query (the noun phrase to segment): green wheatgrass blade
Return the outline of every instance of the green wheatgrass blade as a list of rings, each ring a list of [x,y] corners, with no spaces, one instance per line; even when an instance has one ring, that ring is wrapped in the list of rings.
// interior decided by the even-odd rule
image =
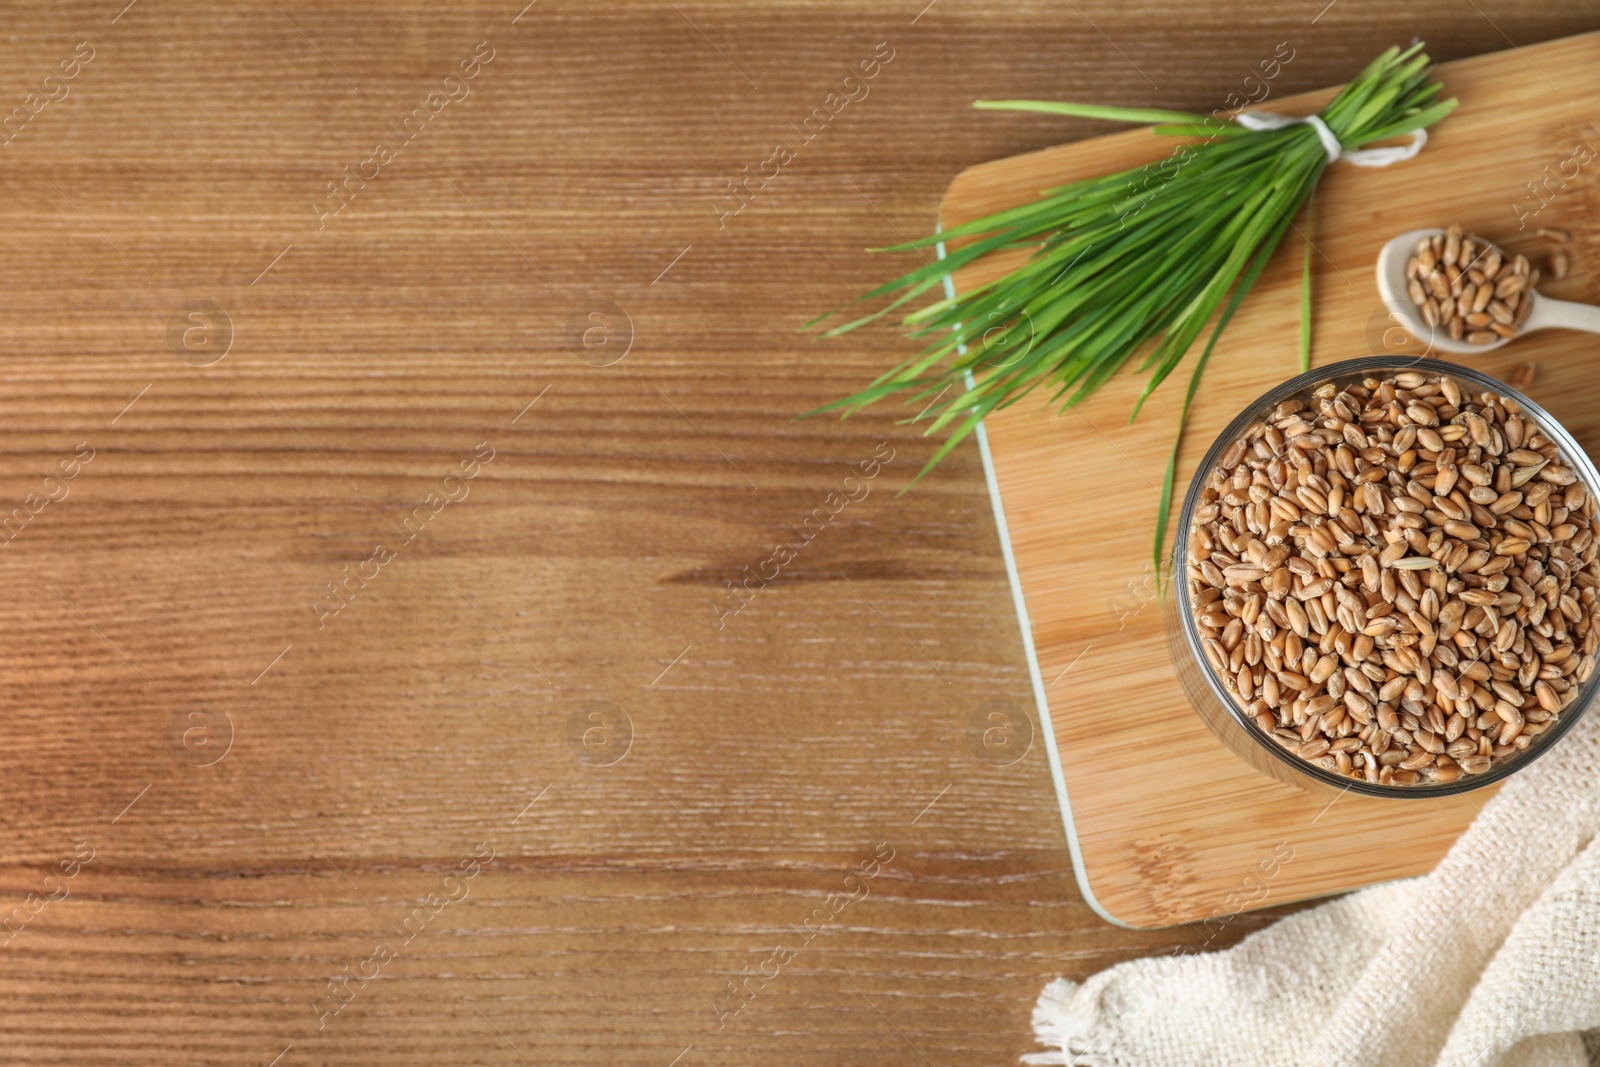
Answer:
[[[886,250],[916,252],[943,241],[946,254],[868,292],[857,301],[888,300],[884,307],[844,322],[824,326],[838,310],[803,326],[834,336],[853,331],[923,296],[956,271],[996,251],[1026,251],[1029,258],[1002,277],[901,313],[901,324],[924,346],[918,354],[879,375],[863,390],[818,409],[849,414],[893,394],[922,407],[917,418],[932,414],[924,433],[947,435],[919,479],[993,411],[1016,402],[1043,385],[1063,409],[1082,402],[1134,358],[1146,380],[1133,413],[1179,365],[1210,323],[1211,333],[1191,374],[1189,397],[1225,328],[1296,214],[1306,208],[1306,243],[1301,264],[1299,362],[1309,366],[1313,193],[1329,163],[1319,136],[1307,123],[1256,131],[1190,112],[1070,103],[1007,100],[977,102],[976,107],[1154,125],[1156,133],[1185,139],[1170,156],[1145,166],[1041,190],[1034,202],[1010,208]],[[1440,99],[1421,45],[1385,50],[1334,96],[1319,115],[1346,151],[1425,128],[1451,112],[1457,101]],[[1170,508],[1172,470],[1170,463],[1157,534],[1157,558]]]
[[[1186,124],[1204,123],[1206,116],[1193,113],[1158,109],[1140,109],[1057,102],[1017,100],[994,101],[978,100],[972,105],[976,109],[1047,113],[1147,125],[1168,122]]]
[[[1221,301],[1228,287],[1238,276],[1252,252],[1281,219],[1285,225],[1298,206],[1319,164],[1313,162],[1310,174],[1293,175],[1290,167],[1272,179],[1263,208],[1253,216],[1242,216],[1237,220],[1245,233],[1244,238],[1225,243],[1229,252],[1212,279],[1186,312],[1181,330],[1176,333],[1156,369],[1149,378],[1135,407],[1135,414],[1154,389],[1170,373]]]
[[[1176,465],[1183,434],[1192,404],[1197,392],[1201,375],[1223,330],[1254,283],[1279,242],[1288,224],[1286,219],[1268,240],[1263,243],[1236,285],[1227,305],[1219,316],[1209,339],[1197,360],[1191,375],[1165,471],[1157,517],[1153,556],[1153,563],[1158,585],[1162,580],[1162,570],[1165,533],[1169,520],[1173,496]]]
[[[1306,231],[1304,245],[1301,282],[1300,369],[1301,373],[1309,372],[1312,331],[1311,274],[1311,256],[1313,245],[1310,235],[1313,230],[1313,215],[1315,196],[1314,189],[1307,201],[1306,210]]]

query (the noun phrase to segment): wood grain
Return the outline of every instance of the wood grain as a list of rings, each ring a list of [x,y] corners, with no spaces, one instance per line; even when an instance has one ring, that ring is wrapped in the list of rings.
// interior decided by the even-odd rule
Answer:
[[[1090,891],[1107,914],[1135,926],[1156,926],[1237,911],[1242,904],[1319,896],[1429,870],[1493,791],[1422,801],[1376,800],[1279,782],[1245,766],[1194,712],[1174,668],[1169,600],[1154,583],[1149,538],[1183,389],[1160,390],[1132,425],[1120,413],[1132,410],[1142,381],[1124,373],[1092,401],[1062,417],[1034,402],[1015,405],[985,422],[1070,804],[1069,825]],[[1320,189],[1314,234],[1297,225],[1294,241],[1313,240],[1316,309],[1313,365],[1355,357],[1427,351],[1394,329],[1372,280],[1377,251],[1396,232],[1455,221],[1541,263],[1554,245],[1533,235],[1540,226],[1569,229],[1579,270],[1541,286],[1551,296],[1593,299],[1598,197],[1578,164],[1559,167],[1582,144],[1593,159],[1600,137],[1587,102],[1600,87],[1600,33],[1444,64],[1437,76],[1462,103],[1414,161],[1378,171],[1335,166]],[[1208,445],[1242,407],[1298,370],[1299,257],[1281,256],[1219,342],[1195,405],[1175,476],[1179,499]],[[977,166],[957,177],[944,201],[944,220],[952,226],[1031,197],[1044,188],[1161,159],[1173,146],[1141,129]],[[1592,335],[1548,330],[1472,362],[1504,380],[1529,361],[1538,367],[1530,392],[1592,449],[1600,444]],[[956,275],[957,289],[983,284],[1017,259],[995,256]],[[1286,114],[1303,114],[1327,98],[1326,92],[1283,100]],[[1543,181],[1546,164],[1558,178],[1536,198],[1522,184]]]
[[[823,344],[793,329],[899,266],[860,250],[932,228],[942,191],[963,166],[1091,134],[1091,124],[972,113],[972,98],[1019,96],[1212,107],[1242,75],[1233,59],[1303,40],[1284,92],[1338,82],[1384,45],[1422,32],[1444,57],[1480,53],[1590,28],[1596,8],[1572,2],[1418,14],[1363,0],[1282,9],[1227,3],[1179,34],[1172,5],[693,3],[223,4],[11,4],[0,50],[4,117],[86,40],[95,57],[1,149],[0,518],[86,441],[96,456],[0,550],[1,607],[0,892],[8,910],[63,890],[0,949],[0,1060],[24,1064],[647,1064],[996,1064],[1030,1050],[1030,1004],[1044,982],[1150,952],[1227,944],[1268,917],[1144,934],[1108,927],[1078,897],[1041,746],[1008,767],[976,760],[966,730],[990,701],[1026,708],[1029,686],[978,457],[965,447],[910,495],[895,496],[932,449],[886,409],[844,423],[791,417],[854,389],[909,350],[890,327]],[[751,206],[719,230],[713,202],[886,39],[896,58]],[[321,229],[311,204],[482,43],[496,56]],[[320,630],[312,601],[373,551],[483,441],[496,458]],[[882,443],[896,457],[722,630],[714,607]],[[714,999],[772,955],[883,841],[895,858],[721,1028]],[[467,886],[321,1030],[316,1002],[448,884]],[[228,313],[233,347],[207,368],[180,361],[168,337],[175,312],[204,300]],[[603,300],[626,311],[634,343],[611,367],[580,360],[567,333]],[[628,714],[632,748],[607,766],[602,734],[569,745],[572,718],[605,700]],[[483,842],[497,858],[470,883],[444,881]],[[63,883],[78,841],[95,857]]]

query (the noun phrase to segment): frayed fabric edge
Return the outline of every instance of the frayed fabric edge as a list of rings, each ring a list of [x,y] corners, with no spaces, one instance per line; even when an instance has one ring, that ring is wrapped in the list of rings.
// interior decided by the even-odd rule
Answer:
[[[1064,979],[1056,979],[1043,990],[1034,1009],[1032,1020],[1037,1040],[1042,1044],[1050,1046],[1052,1050],[1024,1055],[1021,1062],[1038,1067],[1118,1067],[1114,1060],[1082,1047],[1097,1019],[1097,1007],[1093,1002],[1085,1003],[1078,995],[1084,986]]]

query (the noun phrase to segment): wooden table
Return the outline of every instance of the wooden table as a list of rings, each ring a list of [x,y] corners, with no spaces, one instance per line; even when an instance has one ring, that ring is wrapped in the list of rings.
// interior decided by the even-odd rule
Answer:
[[[1040,745],[995,755],[972,736],[1030,695],[978,456],[965,446],[910,495],[895,496],[932,449],[888,408],[844,423],[791,417],[851,390],[909,350],[890,327],[819,343],[794,328],[900,265],[859,251],[929,229],[943,188],[963,165],[1089,134],[1089,123],[970,112],[973,97],[1043,97],[1211,109],[1282,40],[1298,49],[1279,92],[1339,82],[1384,45],[1422,34],[1444,59],[1594,28],[1596,5],[1489,3],[1418,14],[1369,0],[1275,8],[1226,3],[1197,25],[1177,5],[617,3],[327,5],[261,0],[229,5],[13,4],[0,45],[5,359],[0,364],[0,664],[7,742],[1,754],[0,1060],[25,1064],[994,1064],[1032,1049],[1027,1017],[1041,984],[1142,954],[1228,944],[1275,914],[1141,934],[1106,926],[1078,898]],[[776,178],[727,194],[783,143],[794,150]]]

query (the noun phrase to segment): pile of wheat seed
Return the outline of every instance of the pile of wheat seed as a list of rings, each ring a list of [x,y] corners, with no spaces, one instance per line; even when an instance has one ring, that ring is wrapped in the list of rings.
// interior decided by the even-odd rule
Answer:
[[[1186,576],[1195,621],[1211,666],[1260,729],[1298,757],[1344,776],[1396,787],[1445,782],[1482,773],[1528,748],[1555,723],[1593,671],[1600,630],[1595,624],[1599,525],[1595,495],[1515,400],[1490,392],[1468,393],[1452,378],[1407,372],[1339,386],[1326,382],[1306,398],[1284,401],[1225,452],[1199,496],[1188,543]]]
[[[1515,337],[1529,317],[1541,271],[1524,255],[1511,256],[1487,241],[1453,223],[1445,233],[1421,240],[1406,265],[1407,293],[1429,327],[1444,328],[1452,338],[1486,346]],[[1565,248],[1571,239],[1570,231],[1546,228],[1538,230],[1536,236],[1559,246],[1544,260],[1550,277],[1558,281],[1566,278],[1572,261]]]

